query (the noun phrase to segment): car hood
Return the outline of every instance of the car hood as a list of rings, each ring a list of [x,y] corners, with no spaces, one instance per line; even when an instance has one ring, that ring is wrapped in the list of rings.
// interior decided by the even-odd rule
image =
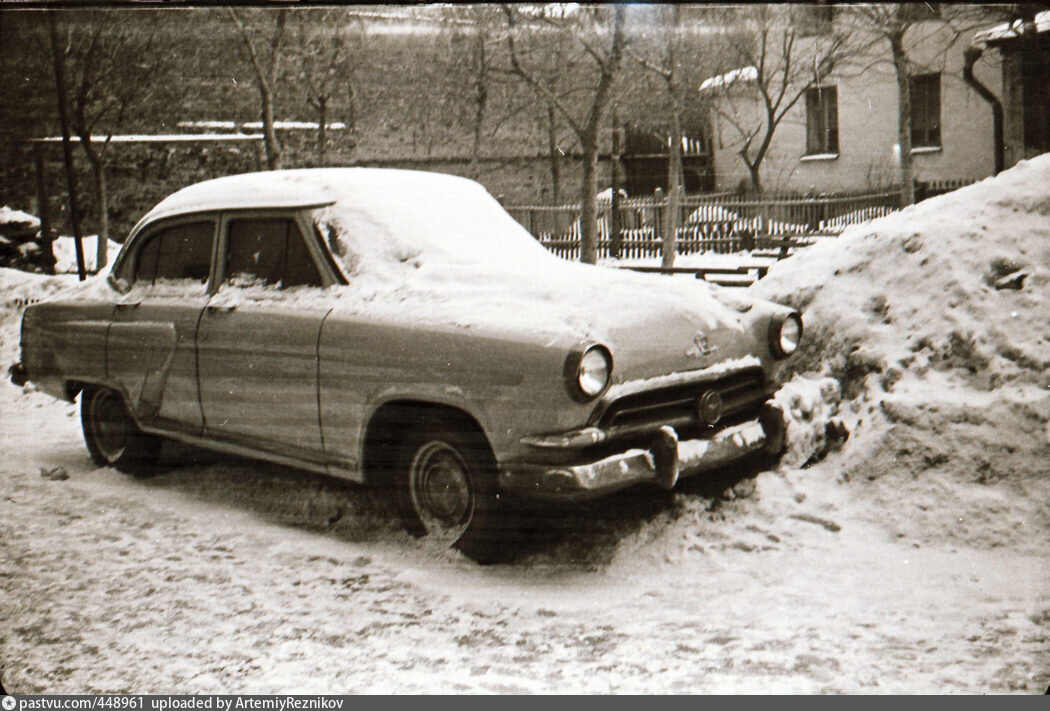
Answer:
[[[688,278],[649,275],[552,259],[540,270],[532,269],[526,274],[511,267],[477,270],[477,265],[433,264],[409,266],[393,281],[387,273],[382,280],[361,274],[341,291],[334,313],[366,315],[385,323],[397,323],[414,328],[451,329],[484,337],[569,349],[584,342],[607,345],[614,357],[614,381],[619,382],[708,367],[747,356],[764,356],[767,347],[753,336],[755,320],[769,317],[771,306]]]

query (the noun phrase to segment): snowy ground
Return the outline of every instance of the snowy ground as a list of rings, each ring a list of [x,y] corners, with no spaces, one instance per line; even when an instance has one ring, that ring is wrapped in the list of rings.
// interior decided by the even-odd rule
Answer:
[[[8,692],[263,692],[1042,693],[1050,683],[1050,569],[1045,555],[1050,525],[1050,225],[1050,155],[987,181],[850,231],[779,264],[753,290],[804,309],[809,343],[777,396],[791,414],[790,449],[777,471],[689,483],[673,495],[641,491],[554,514],[523,535],[518,561],[482,568],[401,534],[392,512],[369,491],[300,472],[171,446],[166,474],[142,481],[92,466],[80,438],[76,407],[0,383],[0,673]],[[0,362],[16,358],[19,307],[63,281],[1,270]],[[993,286],[1024,271],[1021,290]]]

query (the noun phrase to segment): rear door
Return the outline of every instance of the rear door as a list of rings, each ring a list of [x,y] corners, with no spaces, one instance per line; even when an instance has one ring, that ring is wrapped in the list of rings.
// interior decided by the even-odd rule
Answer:
[[[126,392],[129,404],[142,423],[198,435],[202,431],[203,421],[199,403],[195,343],[198,320],[209,298],[208,289],[219,217],[213,214],[172,219],[149,227],[135,239],[133,250],[122,263],[118,278],[131,287],[117,302],[112,323],[108,329],[106,361],[109,377]]]
[[[198,354],[201,400],[207,435],[214,438],[322,464],[323,452],[319,419],[317,383],[318,372],[317,349],[321,325],[330,308],[325,298],[319,246],[305,235],[314,236],[294,213],[233,213],[224,218],[220,233],[219,252],[220,286],[202,313],[198,337]]]

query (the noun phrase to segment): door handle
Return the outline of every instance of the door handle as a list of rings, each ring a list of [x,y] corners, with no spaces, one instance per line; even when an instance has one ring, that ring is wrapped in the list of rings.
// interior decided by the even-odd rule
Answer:
[[[117,309],[120,310],[135,308],[141,305],[141,301],[127,301],[123,302],[118,302],[116,305]]]

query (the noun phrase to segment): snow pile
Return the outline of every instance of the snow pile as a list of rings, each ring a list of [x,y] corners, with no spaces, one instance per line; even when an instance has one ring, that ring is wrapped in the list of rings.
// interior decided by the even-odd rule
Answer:
[[[868,374],[879,373],[888,386],[908,372],[921,376],[931,368],[955,372],[976,387],[988,389],[1017,380],[1047,385],[1050,365],[1050,329],[1047,322],[1050,270],[1050,155],[1021,164],[997,177],[919,204],[880,220],[850,228],[837,240],[817,244],[795,258],[777,265],[755,288],[756,294],[798,307],[805,313],[808,347],[801,360],[805,368],[827,364],[850,395],[856,395]]]
[[[63,236],[54,240],[52,244],[53,253],[56,259],[55,272],[59,274],[76,273],[77,269],[75,242],[73,237]],[[82,238],[82,244],[84,255],[86,272],[97,272],[97,245],[98,235],[92,235]],[[122,247],[121,243],[109,239],[107,247],[107,263],[111,265]]]
[[[34,233],[40,229],[40,221],[37,217],[20,210],[10,208],[9,206],[0,206],[0,233],[20,233],[25,232]]]
[[[838,412],[853,433],[836,468],[841,480],[886,481],[878,486],[890,510],[901,514],[895,524],[903,529],[943,530],[943,535],[970,537],[994,545],[1050,522],[1046,509],[1035,504],[1038,496],[1045,496],[1050,468],[1050,154],[1020,164],[996,177],[921,203],[890,216],[847,230],[838,240],[821,243],[776,266],[752,290],[758,295],[802,310],[807,332],[803,351],[784,367],[837,381],[844,405]],[[962,511],[987,518],[987,526],[965,527]],[[908,493],[915,494],[915,503],[902,504]],[[947,499],[957,505],[948,513],[943,509]],[[813,428],[795,427],[809,436]]]
[[[37,272],[47,272],[50,267],[50,262],[43,250],[39,240],[40,219],[23,211],[3,206],[0,209],[0,267],[12,267]]]

